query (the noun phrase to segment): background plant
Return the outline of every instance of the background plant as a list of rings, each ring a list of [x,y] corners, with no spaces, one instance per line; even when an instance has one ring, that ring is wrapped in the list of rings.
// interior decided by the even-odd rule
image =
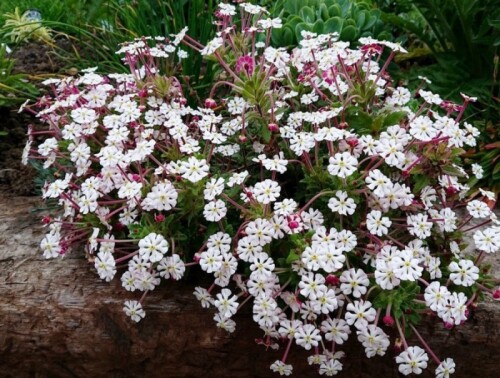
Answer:
[[[26,74],[20,73],[13,73],[14,64],[14,60],[7,55],[6,50],[6,46],[2,45],[0,48],[0,107],[11,107],[20,104],[28,99],[34,99],[39,93],[35,86],[30,83],[28,79],[30,77]]]
[[[380,10],[374,9],[369,2],[346,0],[329,0],[325,1],[313,0],[281,0],[274,8],[274,16],[278,16],[283,19],[284,28],[273,30],[272,41],[275,46],[296,46],[302,39],[302,30],[322,34],[338,32],[340,40],[352,42],[356,42],[361,37],[371,36],[376,38],[390,40],[391,36],[389,31],[380,18],[381,14]]]
[[[500,43],[500,10],[496,1],[465,1],[461,0],[447,1],[422,0],[414,1],[393,1],[379,0],[377,3],[383,11],[382,20],[409,35],[409,53],[400,63],[406,68],[400,73],[393,71],[400,79],[408,80],[416,86],[420,83],[419,77],[424,76],[431,80],[429,88],[447,98],[458,101],[461,92],[469,94],[478,98],[478,102],[471,106],[466,114],[482,120],[474,122],[482,131],[477,148],[469,155],[484,167],[486,173],[480,183],[493,188],[497,193],[500,189],[500,165],[497,157],[500,151],[495,143],[499,139],[500,113],[500,88],[498,80],[499,60],[498,50]]]

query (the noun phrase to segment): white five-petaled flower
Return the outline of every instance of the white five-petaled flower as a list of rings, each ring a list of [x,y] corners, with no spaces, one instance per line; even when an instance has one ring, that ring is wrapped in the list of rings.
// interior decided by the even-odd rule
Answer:
[[[344,191],[336,191],[336,197],[331,197],[328,203],[328,207],[334,212],[336,212],[342,215],[352,215],[356,209],[356,205],[353,199],[348,197],[348,194]]]
[[[159,262],[168,251],[169,247],[167,240],[161,235],[154,233],[150,233],[144,238],[139,241],[139,255],[143,260],[153,262]]]
[[[451,373],[452,375],[455,371],[455,364],[452,358],[445,358],[447,359],[443,360],[435,370],[436,378],[449,378]]]
[[[487,217],[491,214],[491,210],[485,202],[478,200],[473,200],[467,204],[467,209],[471,216],[475,218],[483,218]]]
[[[214,304],[217,308],[221,315],[226,318],[230,318],[232,316],[236,313],[238,307],[237,296],[232,294],[231,290],[224,288],[221,293],[217,294]]]
[[[327,168],[329,173],[334,176],[338,176],[339,177],[344,178],[348,177],[354,173],[357,167],[358,160],[348,152],[343,152],[341,153],[337,153],[332,157],[329,158],[329,164]]]
[[[345,271],[341,274],[340,279],[341,284],[340,288],[345,295],[349,295],[352,294],[355,298],[359,298],[367,292],[367,286],[369,286],[369,280],[367,274],[361,269],[357,269],[352,268]]]
[[[217,222],[224,218],[227,212],[227,209],[225,203],[221,200],[215,200],[217,201],[212,201],[206,204],[204,208],[204,212],[203,213],[206,220],[212,222]]]
[[[391,220],[387,217],[382,217],[381,211],[376,210],[372,210],[367,216],[366,220],[366,224],[367,228],[370,233],[378,236],[382,236],[388,234],[388,229],[392,224]]]
[[[349,325],[354,325],[358,329],[362,329],[367,326],[369,322],[371,322],[375,319],[376,315],[376,310],[372,306],[371,302],[367,301],[357,300],[347,305],[347,311],[345,315],[345,319]]]
[[[313,347],[317,347],[321,339],[320,331],[312,324],[306,324],[301,327],[299,327],[295,334],[295,338],[297,345],[301,346],[307,350],[309,350]]]
[[[268,204],[275,201],[280,195],[281,188],[277,182],[269,179],[264,180],[264,181],[256,183],[254,187],[253,192],[256,200],[260,203],[264,204]]]
[[[134,322],[138,322],[143,318],[145,317],[145,311],[144,311],[140,302],[133,300],[131,301],[125,301],[123,309],[127,316],[131,317],[131,318]]]
[[[457,262],[451,262],[449,266],[450,275],[450,279],[457,285],[468,286],[472,286],[479,277],[479,268],[475,265],[473,261],[469,260],[462,259]]]
[[[423,349],[417,346],[412,347],[408,347],[408,349],[402,352],[396,357],[396,361],[399,365],[399,372],[405,375],[408,375],[412,373],[421,374],[423,370],[427,367],[428,356]]]

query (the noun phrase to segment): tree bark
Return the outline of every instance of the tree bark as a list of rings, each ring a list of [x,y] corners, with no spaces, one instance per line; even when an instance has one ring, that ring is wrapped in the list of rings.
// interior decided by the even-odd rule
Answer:
[[[78,252],[74,252],[62,260],[45,260],[37,248],[45,230],[39,223],[39,216],[29,212],[31,208],[41,204],[34,198],[0,198],[0,377],[262,377],[273,377],[268,365],[281,357],[285,346],[280,345],[280,351],[267,350],[253,341],[262,335],[247,312],[236,317],[237,331],[231,335],[216,329],[212,312],[202,309],[192,294],[194,285],[184,282],[163,284],[148,296],[145,305],[147,316],[139,324],[132,323],[122,311],[124,299],[138,299],[122,289],[119,280],[107,283],[101,281],[93,269]],[[472,314],[467,323],[451,331],[446,331],[441,324],[429,320],[420,329],[440,358],[451,357],[457,364],[456,377],[496,377],[500,367],[498,359],[500,310],[499,302],[481,304]],[[399,377],[394,359],[396,354],[391,348],[384,357],[367,358],[352,334],[351,341],[344,347],[338,349],[345,351],[344,370],[340,375],[346,377]],[[312,377],[318,375],[305,361],[308,354],[299,347],[293,346],[289,361],[294,362],[294,377]],[[430,361],[430,367],[423,377],[432,377],[436,364]],[[410,340],[411,345],[419,345],[415,338]]]

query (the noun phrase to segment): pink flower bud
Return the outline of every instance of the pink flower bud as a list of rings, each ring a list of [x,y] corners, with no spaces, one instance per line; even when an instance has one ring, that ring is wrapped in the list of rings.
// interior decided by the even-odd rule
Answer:
[[[403,350],[403,343],[401,339],[397,338],[395,341],[394,346],[394,352],[397,354],[401,353]]]
[[[453,329],[454,328],[454,324],[450,322],[445,322],[444,325],[445,328],[449,330]]]
[[[215,100],[211,98],[209,98],[205,100],[205,104],[204,102],[206,108],[213,109],[217,107],[217,104]]]
[[[243,143],[245,143],[247,141],[247,137],[245,135],[241,134],[240,136],[239,134],[239,138],[238,136],[240,142]]]
[[[495,300],[499,300],[500,298],[500,288],[497,288],[493,293],[493,299]]]
[[[147,88],[144,88],[138,91],[138,96],[141,98],[145,98],[149,95],[148,94]]]
[[[354,137],[350,137],[346,139],[347,144],[352,148],[356,147],[359,143],[358,139]]]
[[[162,222],[165,220],[165,216],[162,214],[156,214],[154,218],[157,223],[161,223]]]
[[[332,274],[329,274],[326,278],[326,283],[329,285],[333,286],[337,286],[340,282],[339,278],[336,276]]]
[[[132,180],[136,182],[141,182],[142,180],[140,175],[136,174],[132,174],[131,177]]]
[[[51,223],[52,219],[50,216],[45,216],[43,217],[42,218],[42,223],[46,225]]]
[[[393,318],[389,315],[387,315],[383,317],[383,323],[387,326],[393,326],[395,322]]]
[[[298,228],[300,224],[298,224],[300,223],[294,220],[290,221],[289,221],[288,225],[290,229],[293,229],[291,230]]]
[[[279,132],[279,126],[275,123],[272,123],[268,124],[268,130],[273,133],[275,133]]]

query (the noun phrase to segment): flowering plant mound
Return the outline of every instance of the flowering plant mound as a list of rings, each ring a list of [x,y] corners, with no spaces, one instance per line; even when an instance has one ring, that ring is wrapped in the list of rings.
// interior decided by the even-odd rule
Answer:
[[[131,75],[100,75],[89,69],[80,77],[49,81],[54,93],[39,100],[37,116],[47,125],[43,130],[31,130],[24,158],[41,159],[56,171],[56,179],[46,184],[42,197],[59,201],[61,211],[44,219],[49,230],[41,245],[45,258],[66,256],[74,245],[85,245],[86,256],[102,279],[109,281],[118,276],[125,290],[143,292],[139,301],[125,301],[124,312],[138,323],[145,315],[146,295],[164,280],[180,280],[191,265],[214,277],[210,288],[197,287],[194,294],[205,308],[215,308],[215,325],[232,333],[236,327],[233,317],[243,305],[252,306],[253,318],[263,331],[262,344],[285,351],[270,369],[285,376],[293,373],[287,357],[293,343],[311,352],[309,362],[322,374],[330,376],[342,370],[342,345],[350,336],[358,339],[369,357],[385,354],[391,343],[386,329],[394,326],[399,336],[394,345],[400,352],[396,359],[402,374],[419,373],[429,365],[429,356],[437,363],[436,376],[445,378],[454,371],[454,361],[437,357],[415,328],[424,314],[436,314],[449,329],[465,322],[472,307],[486,292],[497,298],[499,293],[482,264],[484,256],[500,249],[500,228],[492,210],[494,193],[470,190],[460,156],[464,145],[474,146],[478,131],[461,118],[465,108],[472,99],[464,95],[464,104],[452,104],[422,89],[415,94],[393,82],[386,69],[396,53],[405,52],[398,44],[363,38],[357,50],[329,35],[305,34],[300,46],[291,52],[269,46],[271,28],[280,28],[280,19],[268,19],[263,8],[243,3],[237,24],[235,7],[222,3],[217,14],[220,32],[204,47],[186,35],[186,30],[170,38],[142,38],[121,47]],[[174,55],[181,42],[218,62],[223,71],[203,107],[188,107],[178,80],[161,74],[157,59]],[[464,256],[464,232],[471,231],[477,252],[474,256]],[[415,331],[422,345],[408,346],[404,332]]]

